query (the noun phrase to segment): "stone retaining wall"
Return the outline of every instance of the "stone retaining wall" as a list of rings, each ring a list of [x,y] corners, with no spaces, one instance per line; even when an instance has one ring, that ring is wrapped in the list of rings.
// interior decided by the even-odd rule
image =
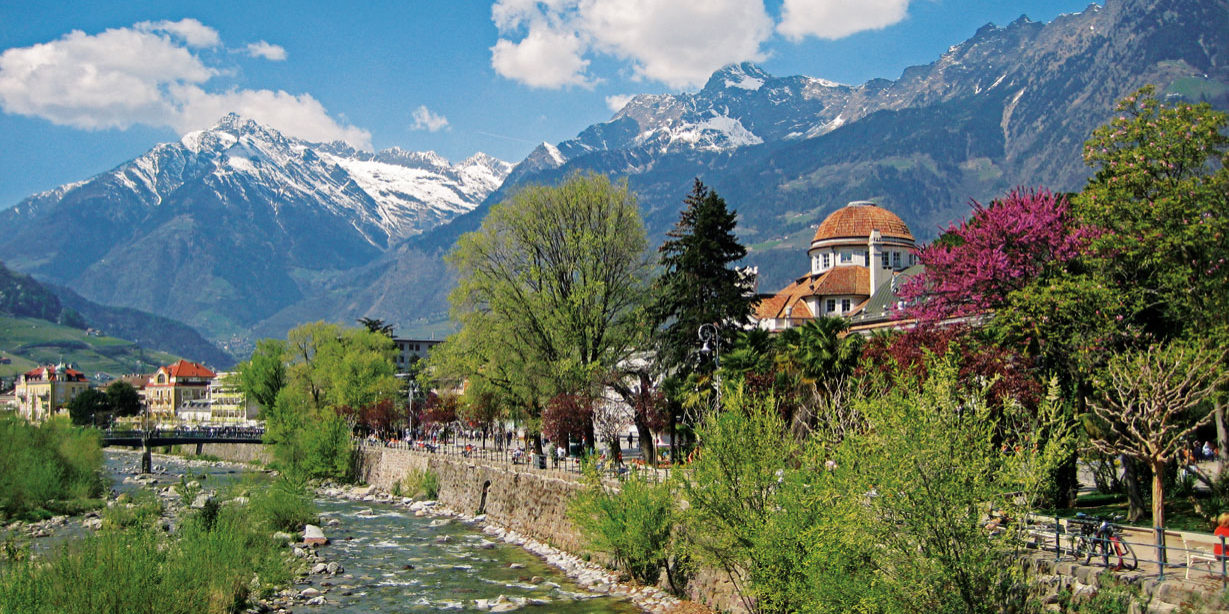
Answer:
[[[1109,582],[1138,587],[1141,602],[1131,605],[1130,614],[1168,614],[1181,611],[1192,613],[1224,612],[1220,584],[1203,574],[1189,581],[1184,579],[1185,570],[1179,568],[1168,571],[1164,581],[1159,580],[1156,575],[1135,571],[1112,571],[1100,566],[1083,565],[1067,558],[1055,562],[1053,553],[1036,552],[1024,557],[1023,564],[1030,584],[1049,610],[1059,611],[1058,592],[1067,590],[1075,604],[1094,595]]]
[[[458,512],[469,514],[485,513],[489,521],[569,552],[578,553],[583,549],[581,535],[566,516],[567,502],[583,487],[573,480],[539,471],[516,471],[510,468],[471,461],[461,457],[438,455],[407,450],[376,447],[360,450],[359,480],[383,490],[392,490],[393,486],[412,472],[430,470],[439,478],[439,502]]]
[[[202,444],[200,454],[212,456],[225,461],[245,463],[258,463],[265,466],[272,461],[272,454],[266,446],[255,444]],[[196,446],[191,444],[180,447],[185,452],[193,455],[196,451]]]

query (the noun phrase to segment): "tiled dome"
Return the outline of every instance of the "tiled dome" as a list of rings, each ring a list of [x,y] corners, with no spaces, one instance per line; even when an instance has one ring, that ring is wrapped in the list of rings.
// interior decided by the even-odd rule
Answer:
[[[895,214],[868,201],[856,201],[832,213],[820,224],[812,242],[832,239],[856,237],[861,238],[869,237],[872,230],[878,230],[882,236],[906,239],[912,242],[914,238],[906,224]]]

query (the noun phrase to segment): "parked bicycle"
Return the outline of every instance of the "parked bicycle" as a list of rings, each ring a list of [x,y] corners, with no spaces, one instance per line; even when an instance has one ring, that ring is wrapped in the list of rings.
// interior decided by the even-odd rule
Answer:
[[[1080,533],[1072,536],[1072,552],[1077,559],[1082,559],[1084,564],[1089,564],[1094,556],[1099,556],[1108,569],[1111,557],[1117,559],[1116,569],[1135,570],[1138,566],[1138,560],[1129,543],[1122,539],[1122,529],[1114,523],[1123,519],[1120,514],[1108,519],[1078,513],[1075,518],[1080,527]]]

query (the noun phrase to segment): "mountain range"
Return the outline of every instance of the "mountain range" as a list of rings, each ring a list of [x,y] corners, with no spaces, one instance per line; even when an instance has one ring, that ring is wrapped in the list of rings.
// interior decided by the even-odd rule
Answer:
[[[695,93],[636,96],[610,119],[558,144],[543,143],[515,167],[481,155],[454,166],[431,154],[356,151],[340,144],[307,144],[233,116],[97,177],[29,198],[0,216],[0,226],[21,229],[0,239],[0,257],[16,268],[72,288],[94,301],[135,307],[189,322],[217,340],[242,342],[258,336],[279,336],[299,322],[321,318],[344,321],[367,315],[400,324],[401,333],[440,330],[453,280],[441,258],[461,233],[477,228],[489,208],[526,183],[554,183],[573,172],[595,172],[626,179],[637,195],[654,244],[671,228],[695,176],[716,190],[739,214],[738,232],[760,272],[761,291],[773,291],[806,267],[805,249],[819,221],[851,200],[871,199],[899,214],[922,241],[967,212],[969,199],[987,201],[1020,184],[1076,192],[1092,171],[1082,162],[1082,143],[1113,114],[1114,103],[1146,84],[1156,84],[1161,95],[1229,107],[1229,0],[1109,0],[1043,24],[1022,17],[1005,26],[987,25],[928,65],[906,68],[898,79],[846,85],[806,76],[775,77],[752,63],[723,67]]]
[[[73,290],[94,301],[145,310],[190,323],[217,340],[242,339],[252,326],[312,294],[313,284],[373,260],[399,241],[428,230],[476,207],[507,175],[512,165],[480,153],[454,166],[437,155],[391,149],[375,153],[359,151],[341,143],[307,143],[233,114],[206,130],[189,133],[178,142],[158,145],[148,153],[96,177],[30,197],[0,215],[0,226],[13,229],[0,243],[1,256],[12,266]]]

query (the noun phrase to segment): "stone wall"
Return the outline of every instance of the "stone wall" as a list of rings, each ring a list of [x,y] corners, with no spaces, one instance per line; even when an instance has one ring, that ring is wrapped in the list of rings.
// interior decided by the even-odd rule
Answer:
[[[201,444],[200,454],[213,456],[226,461],[245,463],[255,463],[267,466],[272,460],[272,453],[265,445],[249,444]],[[185,445],[180,448],[185,454],[196,454],[196,445]]]
[[[581,535],[566,516],[567,502],[583,487],[565,474],[549,471],[517,471],[505,466],[477,462],[460,457],[378,447],[363,449],[360,454],[359,480],[384,490],[391,490],[395,484],[414,471],[430,470],[439,478],[441,503],[458,512],[469,514],[485,513],[489,521],[569,552],[578,553],[583,549]]]
[[[1046,608],[1051,611],[1060,611],[1059,594],[1063,590],[1069,594],[1073,605],[1093,596],[1110,582],[1137,587],[1141,600],[1131,607],[1130,614],[1168,614],[1176,612],[1200,613],[1223,612],[1219,585],[1205,575],[1196,573],[1191,580],[1184,579],[1185,570],[1178,568],[1167,571],[1165,581],[1160,580],[1155,572],[1129,571],[1112,571],[1100,566],[1079,564],[1067,557],[1055,562],[1053,553],[1036,552],[1024,557],[1023,564],[1031,586]]]

